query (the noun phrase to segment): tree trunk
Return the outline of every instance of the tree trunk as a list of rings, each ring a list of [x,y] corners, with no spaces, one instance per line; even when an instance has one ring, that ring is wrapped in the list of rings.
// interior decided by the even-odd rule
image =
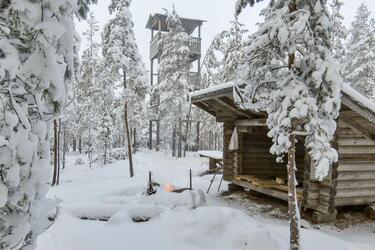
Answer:
[[[133,163],[132,156],[132,150],[130,134],[128,120],[128,105],[126,101],[125,103],[125,126],[127,138],[128,154],[129,161],[129,165],[130,177],[133,177],[134,175]]]
[[[78,141],[78,151],[81,156],[82,153],[82,147],[81,136],[79,136]]]
[[[77,145],[77,141],[74,135],[73,140],[73,152],[76,152],[77,148],[76,143]]]
[[[296,126],[293,126],[290,136],[289,135],[290,146],[288,150],[288,163],[287,167],[288,175],[288,202],[290,221],[290,250],[300,250],[300,243],[299,239],[300,231],[299,233],[300,227],[300,213],[298,205],[296,190],[296,186],[297,184],[295,172],[297,168],[296,169],[295,154],[295,136],[293,133]],[[293,70],[295,66],[295,53],[289,53],[288,58],[288,66],[289,70]],[[294,0],[289,5],[289,9],[290,13],[297,11],[297,6]],[[295,19],[291,16],[291,20]]]
[[[57,130],[57,121],[58,120],[54,119],[54,145],[53,149],[54,155],[54,169],[53,173],[52,186],[56,185],[57,176],[58,168],[57,169],[58,165],[57,150],[57,145],[58,141],[57,136],[58,131]]]
[[[58,140],[57,147],[58,167],[56,184],[59,185],[60,172],[61,164],[60,165],[61,161],[61,146],[60,148],[61,142],[61,118],[59,118],[58,129]]]
[[[66,159],[67,144],[66,139],[66,125],[64,122],[63,129],[63,155],[62,159],[63,169],[65,169]]]
[[[198,121],[196,125],[197,134],[196,136],[195,151],[199,151],[200,139],[200,121]]]
[[[128,155],[129,163],[129,167],[130,177],[133,177],[134,175],[133,163],[132,154],[132,148],[130,135],[130,131],[128,119],[128,104],[126,100],[124,106],[125,112],[124,110],[125,127],[127,139]],[[123,82],[124,90],[127,89],[126,72],[124,68],[123,69]]]
[[[288,150],[288,163],[287,167],[288,175],[288,202],[290,221],[290,250],[299,250],[299,243],[300,213],[299,211],[296,191],[296,177],[295,170],[296,172],[295,151],[296,151],[295,146],[295,135],[291,134],[289,139],[290,141],[290,146]]]
[[[182,137],[181,139],[182,133],[182,125],[181,116],[178,120],[178,147],[178,153],[177,157],[180,158],[182,157]]]
[[[151,121],[149,121],[149,145],[148,145],[150,150],[152,150],[152,135],[153,131],[152,130],[153,126],[153,122]]]
[[[137,132],[136,128],[133,128],[133,152],[136,153],[137,151]]]
[[[173,129],[172,136],[172,157],[175,157],[176,155],[176,126],[175,124]]]
[[[192,104],[190,101],[189,108],[189,109],[187,117],[185,132],[185,136],[184,149],[184,157],[186,157],[186,152],[188,149],[188,137],[190,125],[190,120],[192,105]]]

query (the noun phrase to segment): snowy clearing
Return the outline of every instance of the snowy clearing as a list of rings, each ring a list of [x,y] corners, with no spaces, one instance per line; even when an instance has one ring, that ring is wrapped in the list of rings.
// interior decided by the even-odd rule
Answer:
[[[267,250],[288,249],[289,235],[288,222],[256,214],[252,215],[244,210],[227,207],[217,191],[220,178],[216,178],[210,193],[207,197],[207,206],[199,196],[202,192],[197,190],[206,190],[213,175],[198,176],[207,169],[207,159],[200,158],[198,154],[190,154],[184,159],[174,159],[164,152],[141,151],[135,155],[135,178],[129,179],[127,161],[120,161],[106,167],[94,166],[93,170],[86,165],[75,165],[78,155],[67,156],[67,167],[63,172],[61,185],[50,189],[49,197],[56,197],[62,200],[58,218],[52,226],[39,238],[37,250],[82,250],[123,249],[138,250],[149,249],[166,250],[179,248],[183,250],[204,249],[226,250],[233,249],[248,249]],[[352,229],[341,232],[330,230],[302,229],[302,249],[324,249],[339,250],[374,249],[375,243],[374,233],[357,228],[356,232]],[[193,187],[195,191],[186,191],[180,194],[166,192],[164,189],[167,184],[179,188],[189,187],[189,168],[193,173]],[[153,174],[153,181],[160,184],[156,194],[151,196],[144,195],[147,188],[149,169]],[[223,183],[222,190],[226,190],[228,183]],[[135,223],[136,219],[141,219],[142,223]]]

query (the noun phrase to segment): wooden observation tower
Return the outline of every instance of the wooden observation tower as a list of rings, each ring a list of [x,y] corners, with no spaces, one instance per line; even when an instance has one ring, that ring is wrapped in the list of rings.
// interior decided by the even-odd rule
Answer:
[[[163,33],[169,32],[167,25],[167,15],[156,13],[158,14],[150,15],[146,28],[151,30],[150,55],[150,80],[151,88],[159,84],[158,68],[163,48],[159,44],[162,38]],[[189,84],[194,90],[198,87],[200,82],[201,66],[201,27],[204,21],[200,20],[184,18],[180,18],[181,21],[186,33],[188,33],[190,37],[185,43],[190,47],[191,53],[190,58],[190,62],[193,66],[193,72],[188,72],[188,78]],[[149,127],[149,149],[152,149],[154,144],[157,151],[160,147],[160,131],[159,108],[160,100],[159,96],[151,96],[150,107],[152,115],[150,116]]]

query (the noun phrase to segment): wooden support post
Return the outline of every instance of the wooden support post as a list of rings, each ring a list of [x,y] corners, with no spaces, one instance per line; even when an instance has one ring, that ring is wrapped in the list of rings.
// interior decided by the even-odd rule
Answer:
[[[156,129],[156,151],[159,151],[160,149],[160,120],[157,120],[156,125],[157,126]]]
[[[189,180],[190,186],[189,184],[189,189],[192,190],[192,171],[190,168],[189,175]]]

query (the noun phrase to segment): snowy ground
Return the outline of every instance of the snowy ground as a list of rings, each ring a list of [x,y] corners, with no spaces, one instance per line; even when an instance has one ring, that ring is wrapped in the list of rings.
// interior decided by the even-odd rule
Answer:
[[[162,250],[236,250],[245,249],[268,250],[288,249],[288,223],[284,220],[274,219],[256,212],[259,205],[240,200],[233,205],[216,192],[220,178],[216,178],[210,193],[206,198],[208,204],[202,206],[198,191],[186,191],[180,194],[165,192],[164,187],[168,184],[178,188],[189,187],[189,168],[193,173],[193,188],[206,191],[212,176],[199,177],[201,173],[207,169],[207,160],[192,154],[186,158],[177,160],[162,152],[143,151],[135,155],[136,177],[129,179],[127,161],[122,161],[103,167],[97,166],[91,169],[86,165],[74,165],[78,156],[74,155],[68,157],[67,167],[62,173],[60,186],[52,188],[49,193],[49,197],[56,197],[62,200],[58,218],[52,226],[39,238],[37,250],[145,250],[149,249]],[[321,230],[313,229],[302,229],[303,249],[358,250],[375,249],[375,233],[361,227],[340,232],[330,229]],[[153,180],[162,185],[154,196],[145,196],[149,170],[153,171]],[[136,223],[132,219],[150,219],[146,222]],[[90,220],[100,218],[108,221]],[[226,183],[223,183],[222,189],[226,189]]]

